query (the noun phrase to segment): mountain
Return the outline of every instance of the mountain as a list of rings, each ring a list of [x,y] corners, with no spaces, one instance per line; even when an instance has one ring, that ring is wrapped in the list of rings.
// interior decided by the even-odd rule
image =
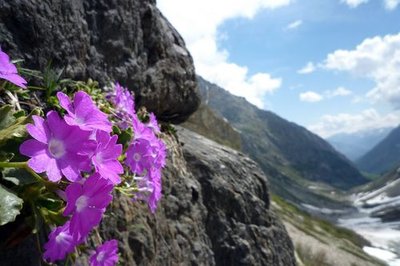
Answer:
[[[400,163],[400,126],[391,131],[384,139],[375,146],[367,153],[358,160],[356,161],[356,165],[363,171],[371,173],[379,174],[384,173],[392,169]]]
[[[326,139],[335,149],[343,154],[348,158],[354,162],[355,161],[365,154],[386,137],[393,128],[394,127],[385,127],[387,128],[382,128],[370,130],[365,130],[352,133],[341,133],[331,136]]]
[[[305,202],[316,205],[335,206],[337,202],[327,195],[338,189],[347,189],[368,182],[347,158],[340,154],[326,141],[302,127],[286,120],[269,111],[261,110],[248,102],[244,98],[235,96],[198,76],[198,81],[203,103],[207,104],[217,114],[227,119],[234,128],[241,133],[242,150],[259,163],[264,172],[269,176],[273,192],[293,202]]]

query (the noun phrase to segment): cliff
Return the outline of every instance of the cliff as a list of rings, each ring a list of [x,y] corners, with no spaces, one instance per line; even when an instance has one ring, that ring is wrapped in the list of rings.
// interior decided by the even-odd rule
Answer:
[[[197,92],[193,62],[183,40],[177,32],[158,10],[154,0],[114,0],[110,1],[100,0],[74,1],[52,0],[19,0],[0,1],[0,47],[14,58],[25,59],[24,67],[35,69],[43,69],[49,62],[53,68],[65,68],[65,77],[79,80],[94,79],[105,85],[111,78],[134,90],[138,106],[142,105],[155,112],[158,118],[165,121],[180,122],[196,110],[200,102]]]

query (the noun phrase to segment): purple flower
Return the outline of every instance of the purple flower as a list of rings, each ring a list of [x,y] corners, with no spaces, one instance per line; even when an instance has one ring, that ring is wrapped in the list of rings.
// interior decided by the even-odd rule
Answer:
[[[116,84],[115,82],[115,96],[113,102],[116,108],[117,109],[125,112],[130,116],[136,115],[135,114],[135,104],[133,95],[132,95],[128,89],[123,87],[117,82]]]
[[[117,143],[118,136],[114,135],[111,138],[109,134],[103,131],[97,131],[96,135],[97,145],[91,160],[96,170],[102,177],[107,179],[111,181],[114,185],[120,183],[121,181],[119,174],[122,174],[124,172],[123,168],[118,159],[122,152],[122,145]]]
[[[149,169],[151,167],[153,160],[151,147],[149,141],[145,139],[138,139],[132,144],[128,147],[127,152],[126,164],[130,167],[131,171],[140,175],[145,169]]]
[[[67,204],[64,214],[66,216],[72,214],[70,229],[71,234],[79,239],[83,238],[96,226],[100,223],[102,216],[112,199],[111,193],[113,186],[108,180],[103,178],[97,173],[95,173],[87,179],[83,185],[77,183],[73,183],[68,186],[66,190]]]
[[[118,260],[118,242],[115,240],[106,241],[103,245],[99,246],[89,259],[90,265],[91,266],[113,266],[117,264]]]
[[[151,182],[153,185],[153,190],[150,194],[148,200],[147,199],[149,209],[153,214],[156,211],[158,202],[161,198],[162,194],[161,193],[162,188],[161,181],[161,169],[156,169],[152,171],[150,171],[150,178]]]
[[[110,100],[110,101],[114,106],[116,110],[117,115],[116,115],[119,121],[118,126],[123,129],[127,129],[128,127],[132,125],[132,119],[136,116],[135,111],[135,105],[134,98],[129,89],[122,87],[118,82],[114,84],[114,92],[107,96]]]
[[[19,75],[18,74],[17,69],[14,64],[10,61],[9,56],[0,49],[0,78],[4,79],[22,88],[26,88],[26,85],[27,81]]]
[[[160,128],[158,124],[157,120],[154,114],[155,113],[150,113],[150,119],[148,123],[146,125],[147,127],[152,129],[154,133],[160,133]]]
[[[162,140],[158,139],[152,130],[138,120],[134,121],[135,135],[134,141],[132,143],[128,148],[126,156],[126,164],[130,167],[131,171],[138,175],[134,177],[139,191],[135,196],[134,200],[141,200],[146,201],[151,212],[154,213],[157,207],[157,203],[161,198],[161,169],[165,166],[166,154],[166,147]]]
[[[49,241],[43,246],[46,250],[43,255],[43,258],[47,261],[53,262],[57,260],[63,260],[67,254],[71,253],[76,245],[79,244],[73,237],[70,233],[70,222],[68,221],[62,226],[56,227],[49,235]]]
[[[162,194],[161,193],[162,188],[161,185],[161,169],[153,168],[149,171],[145,171],[145,175],[141,177],[135,177],[136,184],[137,184],[139,191],[132,200],[141,200],[147,202],[149,208],[152,213],[156,212],[158,202],[161,198]]]
[[[70,101],[69,97],[65,94],[61,92],[56,93],[59,100],[61,106],[66,110],[68,114],[64,118],[67,124],[79,126],[83,130],[91,131],[96,129],[101,130],[108,132],[112,132],[112,126],[106,114],[99,110],[92,100],[90,96],[86,93],[82,91],[77,91],[79,92],[75,93],[73,102]]]
[[[34,139],[30,139],[21,144],[20,149],[21,154],[31,157],[28,162],[29,167],[38,173],[46,172],[47,176],[50,181],[57,182],[61,179],[63,175],[72,182],[81,179],[80,171],[90,171],[90,159],[86,156],[80,155],[82,145],[89,139],[90,132],[83,131],[78,127],[70,126],[63,121],[55,111],[49,111],[46,120],[38,116],[33,116],[34,124],[28,124],[27,129],[29,133]]]

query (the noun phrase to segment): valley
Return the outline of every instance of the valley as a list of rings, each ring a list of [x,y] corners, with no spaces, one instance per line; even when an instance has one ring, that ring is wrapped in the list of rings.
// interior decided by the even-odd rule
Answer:
[[[369,175],[358,170],[356,156],[349,159],[326,141],[302,127],[283,119],[271,112],[258,109],[243,98],[232,95],[223,89],[198,77],[199,86],[202,97],[202,107],[183,125],[215,141],[246,153],[258,163],[268,178],[272,194],[272,206],[282,219],[290,236],[295,244],[299,263],[306,265],[387,265],[400,265],[400,191],[400,180],[396,169],[381,177],[376,172]],[[368,142],[370,150],[380,146],[385,139],[393,135],[391,127],[373,133],[353,136],[359,143]],[[368,150],[358,151],[358,155],[361,159],[364,153],[368,154]],[[347,136],[346,142],[351,142],[351,138]],[[375,180],[370,182],[371,176]]]

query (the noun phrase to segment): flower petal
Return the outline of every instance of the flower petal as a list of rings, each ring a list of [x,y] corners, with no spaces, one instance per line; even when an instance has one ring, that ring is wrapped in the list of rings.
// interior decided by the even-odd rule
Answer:
[[[29,139],[22,143],[19,148],[21,154],[31,157],[42,154],[42,153],[46,153],[47,149],[47,145],[34,139]]]
[[[53,182],[58,182],[62,177],[61,172],[58,165],[56,160],[52,158],[49,158],[47,165],[46,173],[48,177],[49,180]]]
[[[61,92],[58,92],[57,95],[58,101],[59,99],[60,106],[64,108],[68,113],[73,113],[73,107],[69,98],[67,95]]]
[[[48,127],[43,118],[35,115],[32,117],[34,121],[34,125],[29,123],[26,127],[29,134],[34,138],[39,141],[43,143],[48,143],[48,140],[50,136],[50,133]]]
[[[71,214],[75,209],[75,205],[77,198],[79,198],[82,194],[82,185],[81,185],[78,183],[72,183],[67,187],[65,192],[67,197],[67,205],[64,211],[63,215],[66,216]]]
[[[32,158],[28,160],[28,166],[37,173],[41,173],[46,172],[49,166],[49,161],[54,161],[55,163],[54,159],[50,158],[47,153],[42,153],[32,157]],[[59,180],[54,180],[57,181]]]

